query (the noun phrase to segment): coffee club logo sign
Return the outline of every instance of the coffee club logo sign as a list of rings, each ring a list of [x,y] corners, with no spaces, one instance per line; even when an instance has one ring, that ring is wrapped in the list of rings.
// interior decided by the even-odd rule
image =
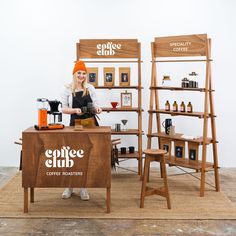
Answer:
[[[121,49],[121,44],[115,44],[111,42],[106,42],[108,43],[101,44],[97,44],[97,46],[96,46],[98,50],[97,51],[97,55],[102,56],[111,56],[115,55],[116,51]]]
[[[72,167],[74,166],[74,162],[73,158],[83,158],[84,156],[84,150],[81,149],[77,150],[71,149],[68,145],[67,147],[63,146],[61,149],[61,150],[56,149],[56,150],[47,149],[45,152],[45,156],[48,158],[45,162],[45,166],[49,168],[56,167]]]
[[[48,149],[45,151],[45,155],[46,159],[45,162],[45,166],[50,169],[53,168],[71,168],[74,166],[74,162],[75,158],[79,158],[80,159],[84,157],[84,150],[82,149],[75,150],[70,148],[69,146],[64,146],[59,150],[60,149],[51,150],[53,149]],[[46,172],[46,175],[81,175],[84,173],[80,172]]]

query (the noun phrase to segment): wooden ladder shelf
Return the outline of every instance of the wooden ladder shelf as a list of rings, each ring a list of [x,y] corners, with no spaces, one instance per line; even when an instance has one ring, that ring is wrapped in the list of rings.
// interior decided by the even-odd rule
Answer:
[[[211,69],[211,39],[207,38],[207,34],[200,34],[198,35],[190,35],[163,37],[157,37],[151,44],[152,62],[152,68],[150,90],[149,118],[147,140],[148,138],[147,149],[152,148],[152,138],[157,137],[159,148],[164,148],[163,139],[171,145],[171,142],[182,142],[185,146],[185,142],[191,143],[191,145],[202,145],[202,151],[201,160],[195,160],[193,161],[188,158],[176,158],[170,152],[167,157],[167,163],[171,166],[178,166],[193,169],[201,172],[200,191],[200,197],[204,196],[205,186],[206,171],[213,169],[215,177],[215,187],[216,191],[220,191],[218,167],[218,158],[216,134],[215,113],[214,108],[212,82]],[[205,87],[199,88],[166,87],[158,85],[157,74],[158,71],[157,66],[161,63],[179,63],[200,62],[206,64],[205,81]],[[186,91],[191,92],[200,92],[204,93],[204,111],[188,113],[168,111],[160,108],[158,90],[167,90],[175,92],[178,91],[182,92]],[[186,138],[180,134],[168,135],[161,131],[161,114],[170,115],[174,117],[179,116],[197,117],[203,120],[203,125],[202,136],[195,139]],[[207,162],[207,145],[212,145],[213,151],[213,163]],[[153,116],[156,116],[156,122],[157,132],[153,131]],[[208,121],[210,118],[211,130],[211,137],[208,137]],[[192,59],[197,57],[202,59]]]

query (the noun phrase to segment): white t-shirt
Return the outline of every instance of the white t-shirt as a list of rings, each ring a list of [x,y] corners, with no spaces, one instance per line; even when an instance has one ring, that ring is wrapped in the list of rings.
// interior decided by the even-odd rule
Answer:
[[[71,86],[65,86],[65,88],[62,94],[61,95],[62,108],[72,108],[72,103],[73,99],[72,95],[72,91],[70,87]],[[99,107],[98,99],[97,98],[96,91],[93,85],[89,84],[85,84],[87,85],[85,86],[88,90],[91,98],[93,102],[94,107]],[[82,90],[75,90],[75,92],[84,91]]]

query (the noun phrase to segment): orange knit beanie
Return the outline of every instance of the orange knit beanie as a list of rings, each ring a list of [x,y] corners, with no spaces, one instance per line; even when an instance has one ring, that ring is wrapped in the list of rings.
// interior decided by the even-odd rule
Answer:
[[[83,71],[85,71],[87,74],[87,69],[84,62],[80,60],[81,61],[77,61],[74,66],[73,73],[73,74],[80,70]]]

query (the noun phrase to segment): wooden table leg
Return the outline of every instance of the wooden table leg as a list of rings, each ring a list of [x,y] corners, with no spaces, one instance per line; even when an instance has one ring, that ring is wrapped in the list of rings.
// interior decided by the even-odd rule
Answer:
[[[34,188],[30,188],[30,202],[33,203],[34,203]]]
[[[107,190],[107,197],[106,201],[107,209],[107,213],[110,213],[110,200],[111,202],[110,197],[110,189],[112,188],[108,187]]]
[[[24,213],[28,213],[28,188],[24,188]]]

